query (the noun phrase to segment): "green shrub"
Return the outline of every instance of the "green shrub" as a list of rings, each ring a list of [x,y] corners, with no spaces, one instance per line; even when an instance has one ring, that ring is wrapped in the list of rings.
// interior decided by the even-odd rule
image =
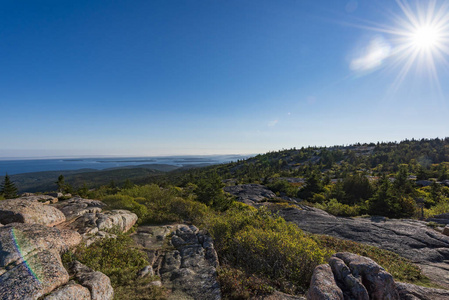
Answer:
[[[146,217],[148,213],[148,210],[146,206],[141,204],[134,199],[133,197],[127,195],[115,194],[117,195],[112,195],[106,196],[103,200],[104,203],[108,204],[109,208],[114,209],[124,209],[129,210],[133,212],[141,219]]]
[[[440,202],[433,206],[428,209],[424,209],[424,217],[427,218],[432,217],[436,215],[449,212],[449,199],[447,198],[442,199]]]
[[[318,208],[322,209],[331,214],[336,216],[351,217],[360,215],[360,210],[361,210],[359,205],[354,205],[352,206],[338,202],[335,198],[331,199],[326,203],[322,204],[316,204],[315,206]]]
[[[163,289],[148,284],[159,278],[150,276],[142,278],[137,278],[137,272],[149,264],[145,253],[135,248],[132,238],[125,234],[121,234],[114,238],[100,240],[89,247],[79,247],[75,253],[66,253],[63,257],[63,262],[66,263],[75,259],[96,271],[100,271],[109,277],[114,290],[114,299],[139,299],[143,300],[158,299],[165,299],[165,293]]]
[[[157,224],[174,222],[189,221],[193,222],[202,218],[208,211],[207,206],[192,199],[192,197],[185,199],[180,197],[183,192],[181,188],[171,187],[164,189],[154,184],[142,186],[133,186],[132,188],[126,189],[114,195],[104,196],[103,201],[108,204],[110,208],[117,209],[127,209],[137,214],[139,218],[138,224]]]
[[[283,219],[274,215],[262,208],[258,210],[240,205],[236,205],[225,213],[208,219],[205,226],[214,238],[217,251],[223,263],[242,268],[244,272],[271,279],[272,284],[285,291],[287,286],[295,286],[290,292],[301,292],[308,288],[311,276],[316,265],[324,263],[330,255],[327,250],[320,249],[317,243],[295,225],[287,222]]]

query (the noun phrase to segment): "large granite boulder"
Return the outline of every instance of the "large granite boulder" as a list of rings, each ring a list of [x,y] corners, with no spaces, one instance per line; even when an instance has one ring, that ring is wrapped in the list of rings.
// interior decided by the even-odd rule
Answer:
[[[333,274],[331,268],[328,264],[324,264],[316,267],[312,276],[310,287],[307,295],[307,299],[312,300],[325,300],[323,299],[332,300],[343,300],[343,293],[339,287],[338,287]]]
[[[393,277],[375,262],[369,258],[346,252],[341,252],[334,255],[330,261],[333,273],[337,279],[337,284],[340,284],[344,293],[349,293],[356,299],[362,299],[366,300],[373,299],[392,299],[390,300],[399,299],[399,297]],[[342,268],[341,266],[348,266]]]
[[[56,228],[51,228],[38,224],[32,224],[14,223],[0,227],[0,299],[8,300],[17,299],[36,299],[48,293],[58,287],[68,282],[70,276],[63,266],[61,261],[60,254],[78,245],[81,241],[81,237],[78,233],[67,230],[60,230]]]
[[[45,297],[44,300],[92,300],[91,295],[89,289],[79,284],[72,280],[65,285],[55,290]]]
[[[321,265],[315,268],[308,293],[307,299],[312,300],[344,299],[349,300],[355,299],[360,300],[382,300],[386,299],[391,300],[438,300],[449,299],[449,291],[440,289],[422,287],[411,284],[395,282],[392,276],[376,263],[372,259],[347,252],[341,252],[333,255],[329,261],[329,265]]]
[[[4,224],[15,223],[27,223],[31,224],[34,223],[49,226],[54,226],[65,221],[66,219],[63,213],[59,210],[51,206],[43,204],[36,200],[28,199],[29,197],[19,198],[0,201],[0,223]]]
[[[90,292],[92,300],[109,300],[113,298],[113,289],[111,285],[110,279],[104,273],[94,271],[86,266],[77,261],[73,261],[70,266],[70,271],[71,275],[73,275],[75,280],[81,285],[88,288]]]

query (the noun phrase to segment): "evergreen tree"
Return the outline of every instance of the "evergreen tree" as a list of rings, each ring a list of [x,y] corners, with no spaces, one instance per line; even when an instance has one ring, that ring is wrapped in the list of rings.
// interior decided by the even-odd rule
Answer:
[[[58,192],[63,193],[65,190],[66,185],[65,182],[64,177],[63,175],[59,175],[57,182],[54,182],[57,184],[58,188]]]
[[[6,173],[3,184],[1,185],[0,192],[4,197],[6,199],[16,198],[18,197],[17,193],[18,191],[16,187],[12,181],[11,181],[9,176]]]
[[[323,187],[321,182],[321,178],[318,172],[316,171],[312,171],[308,177],[306,179],[306,183],[305,187],[299,190],[298,193],[298,197],[306,200],[310,200],[313,196],[313,195],[317,193],[321,193],[323,191]]]
[[[134,187],[134,184],[128,179],[126,179],[123,185],[123,189],[130,189]]]
[[[195,189],[195,193],[197,196],[197,200],[205,204],[210,206],[219,201],[223,200],[224,194],[222,188],[223,188],[223,184],[221,180],[217,173],[212,173],[212,174],[199,180],[197,183],[197,188]]]

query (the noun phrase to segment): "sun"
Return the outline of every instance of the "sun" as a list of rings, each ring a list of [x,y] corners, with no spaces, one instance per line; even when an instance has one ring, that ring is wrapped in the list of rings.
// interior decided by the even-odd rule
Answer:
[[[411,44],[419,51],[431,51],[440,47],[442,40],[442,34],[439,28],[435,26],[428,25],[424,25],[415,29],[415,30],[411,32]]]
[[[448,66],[447,58],[449,55],[449,2],[445,1],[428,0],[420,2],[416,1],[413,7],[407,0],[395,0],[400,9],[401,13],[394,15],[394,26],[382,31],[391,37],[392,47],[391,55],[390,59],[391,63],[391,68],[400,67],[400,71],[393,85],[397,88],[413,68],[417,70],[416,74],[429,79],[437,88],[441,90],[440,83],[438,77],[438,68],[443,65]]]

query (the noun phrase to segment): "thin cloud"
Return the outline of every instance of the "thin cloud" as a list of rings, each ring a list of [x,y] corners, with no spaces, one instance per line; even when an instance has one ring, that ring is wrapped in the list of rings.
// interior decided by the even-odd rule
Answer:
[[[382,36],[378,36],[373,38],[365,48],[361,49],[359,56],[353,59],[350,63],[350,70],[358,72],[364,72],[373,70],[381,66],[384,60],[390,56],[391,50],[391,46]]]
[[[274,121],[270,121],[268,124],[269,127],[271,127],[275,126],[278,122],[278,120],[272,120]]]

